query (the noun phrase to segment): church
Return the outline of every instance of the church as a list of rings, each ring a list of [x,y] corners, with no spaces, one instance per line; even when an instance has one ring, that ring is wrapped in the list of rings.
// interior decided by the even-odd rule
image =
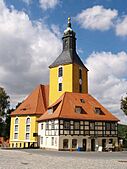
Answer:
[[[76,51],[76,35],[71,26],[70,18],[68,18],[68,24],[65,30],[62,38],[63,42],[63,48],[61,53],[56,59],[49,67],[50,71],[49,85],[40,85],[35,88],[32,92],[22,103],[11,115],[10,147],[17,148],[23,148],[38,147],[47,149],[62,150],[76,150],[80,148],[84,151],[95,151],[96,148],[100,146],[103,150],[107,144],[111,144],[118,145],[118,136],[117,129],[119,120],[110,112],[104,107],[92,96],[88,92],[88,70],[78,55]]]

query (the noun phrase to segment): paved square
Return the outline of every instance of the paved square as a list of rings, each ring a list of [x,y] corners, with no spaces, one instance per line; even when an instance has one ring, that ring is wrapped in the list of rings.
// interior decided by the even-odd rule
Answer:
[[[100,152],[102,153],[96,152],[57,152],[41,150],[40,149],[36,150],[6,150],[0,149],[0,169],[72,169],[121,169],[127,169],[127,152],[120,152],[116,153],[110,152],[112,153],[108,153]]]

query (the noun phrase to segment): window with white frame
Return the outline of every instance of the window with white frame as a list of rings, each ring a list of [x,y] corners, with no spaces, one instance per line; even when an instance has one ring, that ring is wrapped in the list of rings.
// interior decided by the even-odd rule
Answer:
[[[41,123],[41,130],[43,130],[43,123]]]
[[[54,143],[54,137],[52,137],[51,140],[51,144],[53,147]]]
[[[58,91],[62,91],[62,83],[59,83],[58,86]]]
[[[26,138],[24,139],[29,140],[30,138],[30,133],[26,133]]]
[[[41,137],[41,144],[43,144],[43,137]]]
[[[51,122],[51,129],[55,129],[55,124],[53,119]]]
[[[75,129],[79,129],[80,127],[80,126],[79,122],[74,122],[74,127]]]
[[[58,77],[62,77],[63,75],[63,67],[59,67],[58,70]]]
[[[28,140],[30,139],[30,117],[27,117],[26,122],[26,132],[25,139]]]
[[[14,129],[14,139],[18,139],[18,135],[19,125],[19,121],[18,117],[15,118]]]

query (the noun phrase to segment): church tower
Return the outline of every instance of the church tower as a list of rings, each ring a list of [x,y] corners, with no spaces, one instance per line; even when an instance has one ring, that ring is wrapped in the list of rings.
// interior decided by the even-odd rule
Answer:
[[[76,41],[75,32],[72,30],[71,25],[70,18],[68,18],[68,24],[63,36],[62,41],[63,39],[63,48],[62,52],[50,66],[49,65],[50,71],[50,81],[49,100],[49,105],[50,105],[56,101],[64,92],[86,93],[88,93],[88,81],[87,74],[88,70],[83,63],[78,55],[76,51]]]

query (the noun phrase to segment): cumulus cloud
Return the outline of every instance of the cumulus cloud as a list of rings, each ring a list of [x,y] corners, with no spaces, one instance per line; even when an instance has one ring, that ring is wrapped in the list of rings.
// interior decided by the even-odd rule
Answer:
[[[39,0],[41,8],[44,10],[46,10],[50,8],[54,8],[59,2],[59,0]]]
[[[119,19],[118,23],[116,25],[116,35],[121,36],[127,36],[127,16],[125,16],[121,19]]]
[[[98,6],[94,6],[91,8],[87,8],[89,9],[84,10],[76,16],[76,19],[82,27],[86,29],[99,30],[103,31],[106,30],[110,29],[113,25],[113,20],[117,17],[118,13],[117,10],[113,9],[115,10],[110,9],[106,9],[102,6],[96,5]]]
[[[47,27],[45,23],[38,21],[32,22],[29,17],[26,13],[22,11],[18,11],[15,9],[8,9],[3,1],[0,1],[0,86],[4,86],[11,98],[13,104],[17,102],[17,98],[21,98],[33,90],[34,87],[40,83],[48,83],[48,66],[55,58],[60,53],[61,47],[61,41],[52,30]]]
[[[106,52],[96,53],[94,52],[87,58],[86,63],[86,64],[89,70],[89,89],[90,93],[98,99],[105,107],[116,115],[121,119],[121,122],[126,123],[127,123],[127,116],[125,116],[122,112],[120,108],[120,101],[122,96],[126,93],[127,89],[127,73],[126,75],[127,69],[127,53],[123,52],[122,52],[115,54],[114,54],[110,52]]]

